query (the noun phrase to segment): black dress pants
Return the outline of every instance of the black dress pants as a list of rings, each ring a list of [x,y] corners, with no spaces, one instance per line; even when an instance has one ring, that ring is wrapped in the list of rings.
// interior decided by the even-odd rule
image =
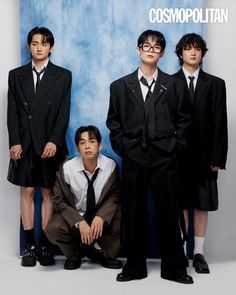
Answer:
[[[138,272],[142,273],[147,271],[146,264],[147,236],[147,195],[150,190],[155,206],[158,232],[160,237],[161,270],[166,272],[180,270],[185,270],[188,262],[184,254],[183,245],[179,224],[179,210],[177,204],[177,179],[176,175],[177,159],[177,151],[169,153],[153,146],[149,146],[144,151],[141,147],[137,147],[127,153],[127,156],[123,158],[122,167],[123,196],[124,200],[125,244],[127,258],[126,271],[137,273]]]

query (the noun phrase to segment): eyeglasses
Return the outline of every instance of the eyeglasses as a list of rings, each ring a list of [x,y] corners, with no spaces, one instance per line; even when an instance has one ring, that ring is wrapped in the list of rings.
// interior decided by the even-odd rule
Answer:
[[[160,46],[156,44],[155,44],[153,47],[150,43],[146,42],[144,43],[139,46],[143,51],[147,52],[151,50],[151,48],[153,52],[156,53],[160,53],[162,50],[161,46]]]

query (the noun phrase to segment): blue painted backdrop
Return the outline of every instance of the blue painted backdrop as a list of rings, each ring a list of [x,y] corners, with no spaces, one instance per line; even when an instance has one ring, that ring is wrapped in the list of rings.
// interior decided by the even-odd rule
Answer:
[[[136,54],[136,42],[140,33],[147,29],[153,29],[161,31],[165,35],[167,42],[166,52],[159,65],[163,70],[171,74],[178,70],[177,59],[174,52],[175,45],[182,35],[189,32],[195,32],[201,34],[203,30],[202,25],[193,23],[183,24],[150,24],[149,19],[149,8],[199,8],[203,6],[203,0],[196,1],[192,0],[177,1],[163,0],[72,0],[20,0],[20,7],[21,20],[20,24],[21,34],[21,47],[22,65],[30,60],[26,40],[28,32],[35,26],[46,26],[53,32],[55,39],[55,47],[51,57],[52,62],[72,70],[73,78],[70,121],[67,136],[67,140],[69,147],[70,155],[75,155],[76,151],[73,140],[75,131],[80,125],[93,124],[99,127],[103,136],[104,154],[115,157],[119,161],[118,157],[113,152],[110,146],[108,131],[105,124],[109,100],[109,86],[112,81],[135,70],[138,66],[139,60]],[[154,257],[158,256],[155,237],[149,242],[149,256]],[[150,199],[148,205],[150,213],[149,230],[153,232],[154,214]],[[36,215],[40,213],[39,209],[40,197],[38,196],[36,203]],[[36,224],[36,231],[39,231],[40,219],[37,215]],[[21,250],[24,243],[24,238],[21,234]]]

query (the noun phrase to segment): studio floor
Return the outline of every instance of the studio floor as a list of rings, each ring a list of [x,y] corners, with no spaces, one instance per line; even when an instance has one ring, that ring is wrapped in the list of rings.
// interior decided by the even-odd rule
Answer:
[[[56,265],[51,267],[43,267],[37,264],[37,266],[32,268],[25,268],[20,266],[20,258],[16,257],[10,257],[6,258],[0,258],[0,295],[54,295],[80,294],[113,295],[172,295],[203,295],[207,294],[220,295],[236,295],[236,289],[235,285],[236,279],[236,261],[230,262],[210,263],[211,274],[207,275],[196,274],[191,265],[189,268],[189,274],[193,276],[195,284],[191,285],[184,285],[161,279],[160,276],[160,262],[156,260],[148,261],[148,278],[143,280],[120,283],[114,279],[119,271],[115,270],[105,269],[98,265],[90,263],[88,260],[84,260],[80,269],[72,271],[67,271],[63,269],[64,258],[60,257],[56,257]]]

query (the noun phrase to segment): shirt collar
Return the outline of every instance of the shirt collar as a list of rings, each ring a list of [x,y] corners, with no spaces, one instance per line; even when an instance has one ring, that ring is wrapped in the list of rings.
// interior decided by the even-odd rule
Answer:
[[[87,172],[84,166],[84,164],[81,156],[78,156],[78,160],[77,167],[76,171],[80,172],[84,171],[83,170]],[[104,170],[105,168],[105,164],[102,160],[102,158],[103,156],[99,154],[98,156],[97,165],[95,171],[98,167],[100,170]]]
[[[183,66],[182,69],[187,80],[189,76],[193,76],[195,79],[196,80],[197,80],[199,75],[200,67],[198,67],[198,69],[192,74],[190,74]]]
[[[41,69],[42,71],[42,69],[47,67],[49,60],[48,58]],[[32,70],[35,66],[35,65],[32,59]]]
[[[143,77],[148,81],[152,80],[151,81],[154,79],[156,81],[157,80],[158,72],[158,68],[156,68],[156,70],[153,74],[151,80],[150,78],[148,79],[145,77],[141,70],[141,68],[139,68],[138,71],[138,76],[139,82],[142,77]]]

